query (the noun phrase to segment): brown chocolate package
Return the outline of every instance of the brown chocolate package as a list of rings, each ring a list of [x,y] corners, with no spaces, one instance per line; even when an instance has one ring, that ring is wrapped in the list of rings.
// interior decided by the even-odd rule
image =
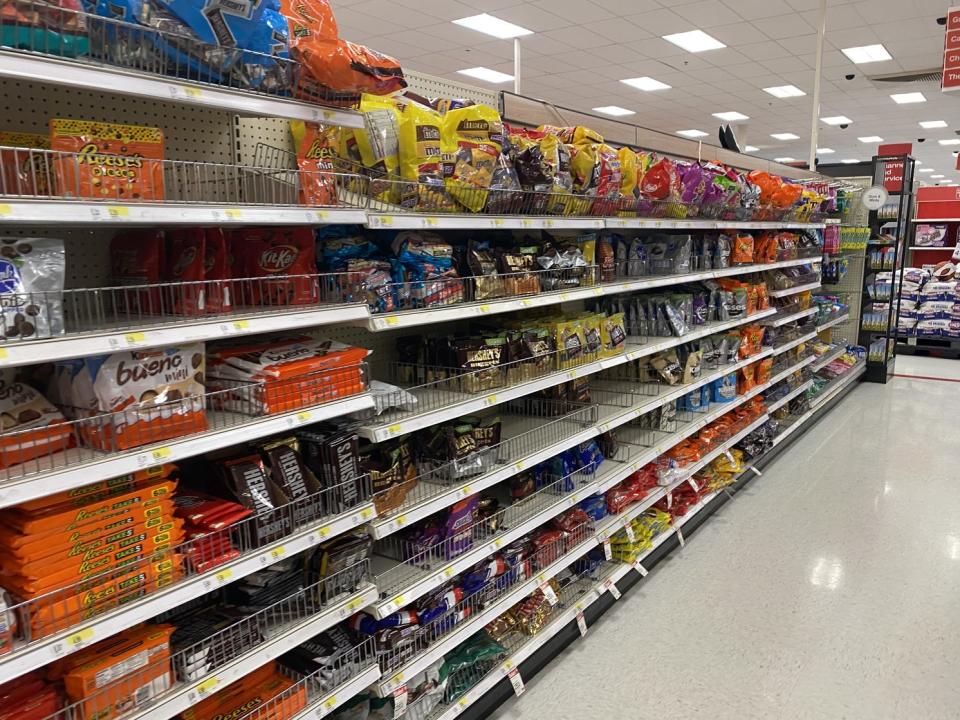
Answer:
[[[287,499],[282,491],[271,480],[259,455],[249,455],[244,457],[223,461],[221,465],[222,475],[226,485],[239,503],[253,511],[257,518],[254,524],[256,529],[256,538],[250,538],[260,544],[271,542],[291,532],[291,519],[287,511],[275,509],[286,504]]]
[[[261,443],[258,448],[269,471],[271,480],[283,493],[287,501],[292,504],[292,513],[295,526],[300,527],[327,513],[323,504],[324,497],[319,494],[322,487],[321,483],[303,461],[299,451],[300,446],[296,437],[290,437]]]
[[[369,475],[373,494],[373,499],[378,515],[397,508],[403,503],[407,494],[416,484],[416,469],[407,439],[392,442],[366,446],[361,451],[360,469]]]
[[[336,428],[314,430],[298,433],[302,458],[324,489],[324,510],[326,514],[338,514],[368,499],[364,481],[359,465],[358,438],[352,431]]]
[[[527,246],[514,249],[498,251],[498,261],[499,269],[503,277],[504,291],[507,296],[517,296],[537,294],[540,292],[540,283],[539,276],[535,273],[537,250],[536,246]]]
[[[501,370],[502,355],[503,351],[502,343],[498,343],[498,339],[465,338],[457,340],[454,345],[457,366],[465,373],[460,380],[460,389],[465,392],[475,393],[482,392],[502,387],[505,380],[505,375]]]
[[[467,260],[470,271],[474,278],[474,300],[483,300],[501,297],[505,294],[502,278],[498,275],[496,259],[487,242],[469,240],[467,250]]]

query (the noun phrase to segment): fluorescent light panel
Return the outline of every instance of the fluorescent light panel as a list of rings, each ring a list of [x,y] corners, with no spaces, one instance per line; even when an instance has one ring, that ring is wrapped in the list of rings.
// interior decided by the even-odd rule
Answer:
[[[712,116],[725,121],[735,121],[748,120],[750,117],[736,111],[729,111],[727,112],[713,113]]]
[[[942,174],[935,174],[930,176],[933,179],[938,179],[943,178],[946,176]]]
[[[856,164],[860,162],[858,159],[843,159],[840,163],[847,164]]]
[[[881,61],[891,60],[892,56],[881,43],[867,46],[853,47],[841,50],[850,60],[856,64],[862,64]]]
[[[878,143],[883,142],[883,138],[879,136],[863,136],[858,138],[859,141],[863,143]]]
[[[609,106],[593,107],[593,111],[613,116],[623,116],[635,114],[635,111],[630,110],[614,105]]]
[[[727,46],[699,29],[691,31],[663,36],[663,39],[684,49],[690,52],[695,53],[716,49],[724,48]]]
[[[818,154],[831,154],[836,153],[834,149],[823,147],[825,148],[819,148],[819,146],[816,150],[817,155]]]
[[[934,121],[920,121],[919,124],[922,128],[927,129],[931,129],[944,128],[948,127],[948,122],[940,120],[936,120]]]
[[[708,133],[695,129],[690,129],[686,130],[677,131],[676,135],[677,134],[685,137],[692,138],[707,137]]]
[[[892,94],[889,96],[898,104],[906,104],[926,102],[925,96],[920,92]]]
[[[778,158],[775,158],[774,161],[780,163],[785,163],[796,162],[796,159],[791,157],[782,157]]]
[[[765,88],[763,88],[764,91],[778,98],[798,97],[806,95],[806,93],[793,85],[787,85],[783,86],[776,86]]]
[[[938,141],[939,144],[943,146],[960,145],[960,138],[952,138],[950,139],[943,139]]]
[[[497,38],[506,39],[533,34],[532,31],[515,24],[500,19],[488,14],[485,13],[452,21],[453,23]]]
[[[456,71],[458,73],[496,84],[500,84],[512,81],[514,76],[484,67],[475,67]]]
[[[757,152],[759,149],[758,147],[750,145],[748,145],[742,150],[747,153]]]
[[[621,82],[637,89],[644,91],[655,91],[659,90],[670,89],[671,86],[647,76],[632,78],[621,80]]]
[[[778,140],[784,141],[793,140],[798,140],[800,137],[792,133],[775,133],[770,136]]]
[[[932,173],[936,171],[932,168],[919,168],[918,172],[925,173]]]
[[[823,123],[834,126],[844,124],[848,124],[852,123],[852,120],[845,116],[841,115],[839,116],[835,116],[820,118]]]

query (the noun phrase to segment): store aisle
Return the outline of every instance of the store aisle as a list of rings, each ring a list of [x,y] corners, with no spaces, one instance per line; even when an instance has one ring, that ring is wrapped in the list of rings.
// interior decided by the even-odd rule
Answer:
[[[693,535],[684,550],[672,554],[598,622],[584,641],[577,641],[495,715],[495,720],[624,718],[817,719],[942,719],[960,717],[960,692],[954,680],[960,660],[960,636],[954,627],[960,602],[960,498],[954,449],[960,439],[954,409],[960,398],[960,384],[896,378],[889,386],[860,385],[832,411],[828,422],[819,423]]]

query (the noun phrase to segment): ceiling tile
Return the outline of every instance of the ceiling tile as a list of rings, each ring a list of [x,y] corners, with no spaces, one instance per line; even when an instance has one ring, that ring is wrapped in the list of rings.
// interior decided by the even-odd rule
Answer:
[[[585,28],[617,43],[633,43],[644,38],[652,37],[650,33],[625,18],[615,18],[617,19],[603,20],[584,24]]]
[[[569,27],[561,29],[553,30],[544,33],[549,37],[559,42],[564,43],[571,49],[587,49],[606,45],[610,44],[608,39],[594,32],[587,30],[582,27]]]
[[[670,34],[692,30],[697,27],[687,20],[668,9],[663,9],[628,15],[627,19],[648,32],[659,37]]]
[[[779,39],[804,36],[816,30],[797,13],[790,15],[765,18],[753,21],[752,25],[771,39]]]
[[[398,4],[422,13],[435,19],[452,20],[470,16],[479,13],[472,3],[455,0],[393,0]]]
[[[781,15],[789,13],[793,10],[784,0],[723,0],[723,3],[739,16],[747,20],[752,20]]]
[[[606,61],[618,65],[630,62],[638,62],[644,60],[643,56],[629,45],[623,44],[612,44],[606,46],[594,48],[590,51]],[[624,78],[636,76],[625,75]]]
[[[676,7],[673,12],[691,23],[693,27],[703,29],[738,22],[742,19],[727,7],[715,0],[700,0],[700,1]]]
[[[519,25],[535,32],[541,32],[570,26],[571,22],[534,4],[522,2],[497,11],[497,17]]]
[[[553,14],[565,20],[571,25],[581,25],[585,19],[601,20],[614,19],[615,15],[609,12],[590,0],[540,0],[537,2],[529,3],[548,13]]]
[[[764,61],[775,58],[787,57],[791,54],[780,44],[773,41],[765,41],[736,47],[739,52],[749,58],[756,61]]]

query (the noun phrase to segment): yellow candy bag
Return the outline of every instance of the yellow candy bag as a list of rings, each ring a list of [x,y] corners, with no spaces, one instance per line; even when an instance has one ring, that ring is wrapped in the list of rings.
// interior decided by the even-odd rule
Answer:
[[[396,203],[399,198],[398,189],[393,181],[398,176],[399,162],[399,139],[400,113],[396,101],[392,98],[363,94],[358,108],[364,115],[365,129],[355,129],[351,135],[345,134],[341,139],[341,156],[349,159],[357,154],[363,166],[373,172],[371,183],[371,196],[384,202]]]
[[[495,109],[485,105],[474,105],[450,110],[443,117],[441,131],[444,157],[451,156],[452,166],[449,173],[445,173],[445,183],[449,194],[470,211],[479,212],[486,204],[489,189],[503,146],[503,125],[499,114]]]
[[[400,133],[399,154],[401,178],[405,181],[400,203],[405,207],[428,211],[451,211],[454,206],[444,187],[444,176],[441,147],[441,116],[438,112],[414,102],[409,102],[400,115]]]

